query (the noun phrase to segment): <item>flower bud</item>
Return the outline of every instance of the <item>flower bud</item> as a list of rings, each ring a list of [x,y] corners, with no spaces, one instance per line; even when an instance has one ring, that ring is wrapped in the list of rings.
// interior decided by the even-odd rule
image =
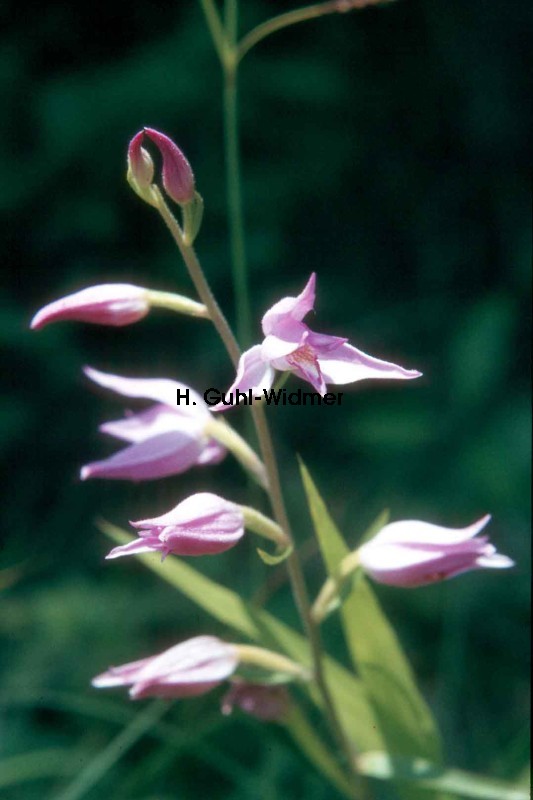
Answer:
[[[55,301],[40,309],[31,321],[30,328],[39,329],[52,322],[67,320],[74,320],[97,324],[116,326],[124,326],[140,320],[146,316],[150,308],[147,290],[143,288],[128,284],[104,284],[90,287]]]
[[[144,133],[158,148],[163,159],[162,176],[163,187],[170,198],[180,205],[185,205],[195,200],[195,185],[194,176],[190,164],[182,152],[170,138],[155,129],[144,128]]]
[[[509,568],[515,563],[509,558],[496,552],[496,548],[488,542],[488,537],[475,538],[491,519],[488,514],[468,527],[460,529],[447,528],[415,520],[394,522],[383,527],[378,534],[359,549],[360,566],[377,582],[407,588],[420,586],[441,581],[471,570],[486,568]]]
[[[158,517],[130,523],[139,531],[139,538],[125,545],[116,547],[107,555],[108,559],[134,554],[158,551],[162,553],[163,560],[170,553],[179,555],[194,556],[218,554],[236,545],[244,533],[243,516],[238,506],[211,493],[199,493],[190,496],[170,511]]]
[[[152,195],[151,187],[154,176],[154,165],[151,157],[147,150],[141,146],[144,136],[144,131],[139,131],[130,142],[128,149],[127,162],[128,166],[127,175],[128,182],[133,189],[140,197],[151,205],[155,205]]]
[[[130,686],[130,696],[133,700],[148,697],[180,698],[200,695],[209,691],[233,674],[238,665],[238,659],[235,647],[212,636],[199,636],[181,643],[157,655],[116,667],[112,667],[106,672],[94,678],[91,684],[97,688],[110,688],[118,686]]]
[[[235,707],[263,721],[282,721],[290,706],[290,697],[285,687],[277,685],[265,685],[250,683],[237,678],[233,678],[231,687],[222,700],[221,707],[222,715],[230,715]]]

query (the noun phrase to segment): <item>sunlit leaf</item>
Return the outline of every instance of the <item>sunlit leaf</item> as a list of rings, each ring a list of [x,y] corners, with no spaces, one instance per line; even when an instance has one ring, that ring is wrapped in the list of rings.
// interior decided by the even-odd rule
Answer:
[[[395,633],[386,618],[367,580],[360,574],[352,582],[352,589],[341,608],[341,620],[346,639],[353,662],[367,689],[378,718],[381,729],[390,751],[397,754],[422,756],[438,762],[440,755],[440,742],[438,732],[430,710],[417,688],[412,672]],[[305,466],[300,462],[302,477],[315,530],[325,564],[330,576],[335,577],[340,562],[349,552],[342,536],[335,525]]]

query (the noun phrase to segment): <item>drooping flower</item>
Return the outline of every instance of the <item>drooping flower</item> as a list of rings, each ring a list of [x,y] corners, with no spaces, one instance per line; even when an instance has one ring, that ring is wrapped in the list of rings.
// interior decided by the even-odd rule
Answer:
[[[378,534],[359,549],[359,563],[372,578],[378,582],[394,586],[409,588],[437,582],[471,570],[487,568],[507,568],[515,565],[511,559],[496,552],[496,548],[488,542],[488,536],[475,538],[491,519],[489,514],[467,527],[460,529],[448,528],[416,520],[394,522],[384,526]]]
[[[246,392],[251,389],[253,394],[269,390],[274,382],[275,370],[292,372],[312,385],[315,390],[323,396],[327,391],[327,384],[346,384],[365,379],[410,379],[418,377],[422,374],[415,370],[407,370],[394,364],[369,356],[354,347],[344,338],[314,332],[301,320],[314,308],[316,275],[313,273],[300,295],[296,297],[285,297],[270,308],[262,318],[262,328],[266,339],[259,345],[255,345],[242,354],[238,365],[236,378],[228,392]],[[214,410],[221,411],[230,407],[219,403]]]
[[[150,305],[147,289],[128,284],[102,284],[87,288],[52,302],[39,310],[32,320],[30,327],[34,329],[39,329],[52,322],[67,320],[73,320],[97,324],[116,326],[125,326],[143,319],[149,313]]]
[[[198,493],[187,498],[170,511],[158,517],[130,523],[139,530],[139,538],[125,545],[115,547],[106,558],[111,559],[122,556],[159,551],[164,559],[170,553],[183,556],[194,556],[218,554],[236,545],[244,533],[244,523],[243,514],[239,506],[211,493]]]
[[[119,686],[131,686],[129,693],[132,699],[141,699],[149,696],[171,698],[190,697],[206,693],[228,678],[237,668],[239,660],[237,647],[212,636],[199,636],[181,643],[157,655],[112,668],[93,679],[92,685],[98,688],[109,688]]]
[[[221,710],[224,715],[230,715],[235,707],[263,721],[281,721],[290,708],[290,697],[285,687],[280,685],[267,685],[250,683],[239,678],[234,678],[230,688],[222,700]]]
[[[156,404],[137,414],[130,414],[123,419],[106,423],[99,427],[101,431],[131,444],[108,458],[85,465],[80,472],[82,480],[92,478],[120,479],[138,481],[154,479],[182,473],[193,466],[217,463],[225,456],[226,450],[220,443],[207,434],[204,430],[211,417],[209,410],[202,397],[191,388],[174,380],[126,378],[101,372],[87,367],[84,373],[94,382],[123,396],[155,400]],[[179,406],[176,400],[181,397]]]

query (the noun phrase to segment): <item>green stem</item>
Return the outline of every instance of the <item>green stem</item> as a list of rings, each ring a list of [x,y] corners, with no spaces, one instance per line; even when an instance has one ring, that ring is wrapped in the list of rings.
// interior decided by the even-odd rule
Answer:
[[[290,11],[274,17],[257,26],[244,36],[238,45],[237,52],[237,60],[241,61],[248,51],[265,38],[275,32],[282,29],[304,21],[312,20],[331,13],[338,13],[345,10],[350,10],[349,3],[336,0],[311,5]]]
[[[311,605],[300,560],[295,547],[287,558],[287,566],[294,598],[310,645],[314,672],[313,676],[323,700],[325,713],[330,727],[345,758],[347,767],[355,780],[360,781],[360,777],[355,768],[353,749],[343,729],[325,675],[323,665],[323,650],[320,631],[312,618]],[[292,546],[294,541],[285,507],[278,468],[265,410],[262,406],[257,404],[250,406],[269,483],[269,493],[275,518]]]
[[[202,8],[211,36],[217,55],[223,65],[226,55],[226,42],[224,29],[217,9],[214,0],[200,0],[200,4]]]
[[[195,287],[201,300],[207,308],[209,315],[227,350],[234,365],[237,366],[240,355],[240,348],[223,313],[218,304],[209,286],[192,245],[186,245],[183,238],[183,232],[167,205],[158,187],[153,186],[153,190],[158,210],[179,249]]]
[[[240,149],[239,143],[237,67],[235,62],[227,59],[224,65],[224,128],[227,198],[232,273],[236,308],[237,336],[243,347],[247,347],[251,342],[251,315],[244,230],[244,221],[241,182]]]
[[[147,296],[151,307],[156,307],[170,310],[190,316],[207,319],[210,317],[206,306],[191,299],[174,293],[154,290],[147,290]]]

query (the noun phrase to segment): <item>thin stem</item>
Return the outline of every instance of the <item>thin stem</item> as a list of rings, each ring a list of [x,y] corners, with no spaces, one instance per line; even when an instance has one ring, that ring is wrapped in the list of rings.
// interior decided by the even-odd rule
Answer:
[[[208,309],[209,315],[227,350],[233,363],[237,365],[240,355],[240,349],[231,329],[207,282],[193,247],[185,244],[182,230],[169,209],[158,187],[153,186],[153,190],[157,203],[157,208],[180,251],[199,296],[201,300]]]
[[[355,779],[360,779],[355,769],[353,749],[340,722],[334,702],[328,686],[323,667],[323,651],[320,632],[312,617],[310,601],[297,549],[293,549],[287,559],[287,567],[295,601],[307,636],[310,643],[314,673],[314,678],[323,700],[325,713],[333,733],[346,760],[347,766]],[[251,405],[251,409],[269,482],[269,493],[275,518],[292,545],[294,541],[284,503],[276,457],[274,452],[272,440],[264,408],[260,405]]]
[[[227,39],[231,45],[234,45],[237,39],[238,33],[238,4],[237,0],[225,0],[225,5],[224,9],[225,13],[225,27]]]
[[[251,315],[247,269],[247,263],[244,230],[244,218],[241,183],[240,149],[238,123],[238,100],[237,67],[235,62],[226,60],[224,67],[224,130],[227,196],[231,259],[236,309],[237,331],[238,339],[245,348],[251,342]]]
[[[211,36],[217,54],[222,64],[223,64],[226,57],[226,42],[224,30],[217,8],[213,0],[200,0],[200,4],[202,8]]]
[[[244,36],[238,45],[237,52],[237,58],[239,62],[246,54],[246,53],[258,43],[271,34],[286,27],[305,21],[312,20],[327,14],[336,13],[349,9],[344,7],[350,4],[339,0],[330,0],[330,2],[325,2],[311,5],[281,14],[272,18],[257,26]]]

